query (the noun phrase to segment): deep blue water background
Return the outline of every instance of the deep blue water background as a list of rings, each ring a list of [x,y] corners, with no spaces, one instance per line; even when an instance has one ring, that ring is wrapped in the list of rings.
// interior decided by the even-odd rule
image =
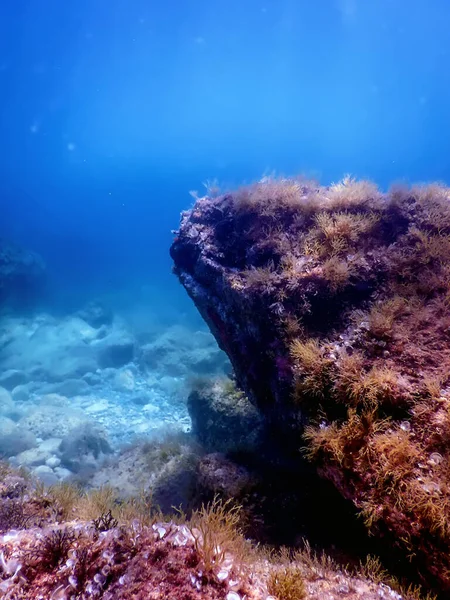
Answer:
[[[450,180],[450,1],[441,0],[79,0],[2,0],[0,8],[0,234],[41,253],[48,265],[55,297],[68,306],[103,292],[116,293],[123,301],[143,298],[166,308],[188,306],[188,301],[170,271],[170,230],[177,227],[180,211],[193,203],[187,191],[202,188],[202,180],[216,178],[228,186],[255,179],[273,170],[282,175],[300,172],[319,177],[325,183],[339,179],[346,173],[372,178],[384,189],[391,181]]]

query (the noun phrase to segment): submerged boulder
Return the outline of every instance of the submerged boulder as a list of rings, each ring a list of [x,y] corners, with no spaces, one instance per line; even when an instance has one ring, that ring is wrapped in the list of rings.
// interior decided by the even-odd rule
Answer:
[[[338,490],[356,506],[370,531],[384,538],[412,561],[426,581],[438,580],[442,589],[450,590],[450,389],[450,189],[438,185],[393,189],[385,195],[370,183],[349,178],[327,188],[299,179],[267,179],[223,196],[199,198],[192,209],[182,214],[181,224],[171,248],[175,272],[233,365],[237,382],[264,417],[273,434],[287,450],[302,451],[316,464],[320,474],[331,480]]]
[[[68,484],[54,486],[44,492],[41,485],[37,486],[35,479],[0,463],[2,475],[0,482],[0,587],[3,599],[95,598],[99,600],[156,600],[240,600],[245,598],[257,600],[304,600],[340,598],[355,600],[420,600],[417,590],[403,591],[397,583],[388,580],[379,563],[372,558],[358,569],[343,569],[326,555],[316,555],[309,546],[289,559],[286,552],[280,556],[259,551],[243,536],[239,523],[241,510],[216,498],[195,511],[190,518],[179,510],[176,518],[156,512],[149,497],[141,494],[126,500],[109,487],[88,491],[80,496],[80,489]],[[55,476],[47,466],[35,468],[34,475],[53,485]]]
[[[110,446],[103,431],[89,422],[80,425],[74,428],[64,436],[59,447],[59,451],[61,456],[61,461],[64,466],[75,472],[79,472],[83,469],[96,469],[112,451]]]
[[[263,420],[257,409],[249,401],[243,392],[238,389],[232,380],[225,378],[218,378],[212,381],[206,380],[199,380],[190,394],[187,403],[192,423],[193,431],[200,443],[208,452],[256,452],[262,441],[263,433]]]

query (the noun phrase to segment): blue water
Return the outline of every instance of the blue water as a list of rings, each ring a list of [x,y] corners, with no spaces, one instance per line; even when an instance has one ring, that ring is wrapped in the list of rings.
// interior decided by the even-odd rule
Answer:
[[[303,172],[329,183],[347,173],[372,178],[385,188],[391,180],[450,180],[449,110],[450,3],[446,0],[194,0],[76,0],[4,0],[0,4],[0,233],[40,253],[48,265],[55,301],[76,305],[95,295],[114,292],[135,299],[146,285],[159,290],[153,302],[187,307],[189,303],[170,271],[168,248],[181,211],[193,202],[187,191],[202,188],[203,180],[216,178],[226,186],[253,180],[268,172],[288,174]]]

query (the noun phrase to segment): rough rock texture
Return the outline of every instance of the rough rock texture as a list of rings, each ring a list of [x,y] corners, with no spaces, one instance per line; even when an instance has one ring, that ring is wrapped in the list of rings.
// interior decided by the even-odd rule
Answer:
[[[218,494],[222,497],[227,498],[241,499],[246,491],[252,489],[253,483],[252,476],[250,472],[242,466],[235,463],[228,459],[220,453],[212,453],[204,456],[199,463],[198,470],[198,486],[204,491],[208,491],[213,494]]]
[[[45,271],[45,266],[41,258],[36,254],[23,249],[5,240],[0,238],[0,305],[7,301],[18,303],[24,303],[35,294],[43,282]]]
[[[442,589],[450,590],[450,434],[450,404],[448,388],[450,365],[450,190],[438,185],[394,189],[384,195],[372,184],[347,178],[329,188],[297,179],[267,179],[233,193],[199,199],[191,210],[184,213],[171,250],[176,273],[233,365],[238,383],[290,450],[303,447],[319,469],[362,514],[370,531],[384,537],[410,559],[427,581],[438,581]]]
[[[192,421],[193,431],[201,444],[207,451],[231,452],[242,451],[256,452],[263,436],[263,420],[257,409],[251,404],[242,391],[238,390],[231,380],[223,378],[212,381],[199,381],[189,396],[188,401],[188,408]]]
[[[78,472],[82,469],[86,470],[90,467],[94,470],[104,461],[107,455],[112,453],[112,450],[103,431],[99,428],[89,423],[84,423],[70,430],[62,440],[59,449],[63,466],[74,472]]]
[[[401,594],[382,581],[379,564],[372,560],[353,574],[335,564],[326,557],[316,557],[308,548],[289,559],[268,559],[268,555],[257,552],[239,533],[238,513],[217,500],[197,511],[189,521],[181,519],[179,523],[160,519],[161,515],[151,516],[149,506],[140,502],[119,503],[105,488],[86,496],[70,486],[55,487],[46,492],[35,488],[34,482],[0,463],[0,597],[4,600],[60,600],[96,598],[106,600],[316,600],[345,597],[349,600],[420,600],[419,594],[411,590]]]

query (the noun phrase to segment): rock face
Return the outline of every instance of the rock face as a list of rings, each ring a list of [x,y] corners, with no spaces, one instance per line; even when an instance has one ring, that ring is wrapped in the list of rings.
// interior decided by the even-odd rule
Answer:
[[[26,303],[29,298],[33,296],[43,281],[45,270],[45,266],[41,258],[36,254],[23,249],[5,240],[0,238],[0,305],[7,301],[21,304]]]
[[[238,383],[288,449],[304,447],[320,471],[357,507],[370,531],[388,538],[394,546],[410,558],[425,578],[439,580],[442,589],[450,590],[450,403],[448,386],[450,379],[450,190],[437,185],[380,193],[373,184],[348,178],[330,188],[297,179],[265,180],[232,193],[199,199],[192,209],[182,214],[181,225],[171,248],[175,272],[232,363]]]

